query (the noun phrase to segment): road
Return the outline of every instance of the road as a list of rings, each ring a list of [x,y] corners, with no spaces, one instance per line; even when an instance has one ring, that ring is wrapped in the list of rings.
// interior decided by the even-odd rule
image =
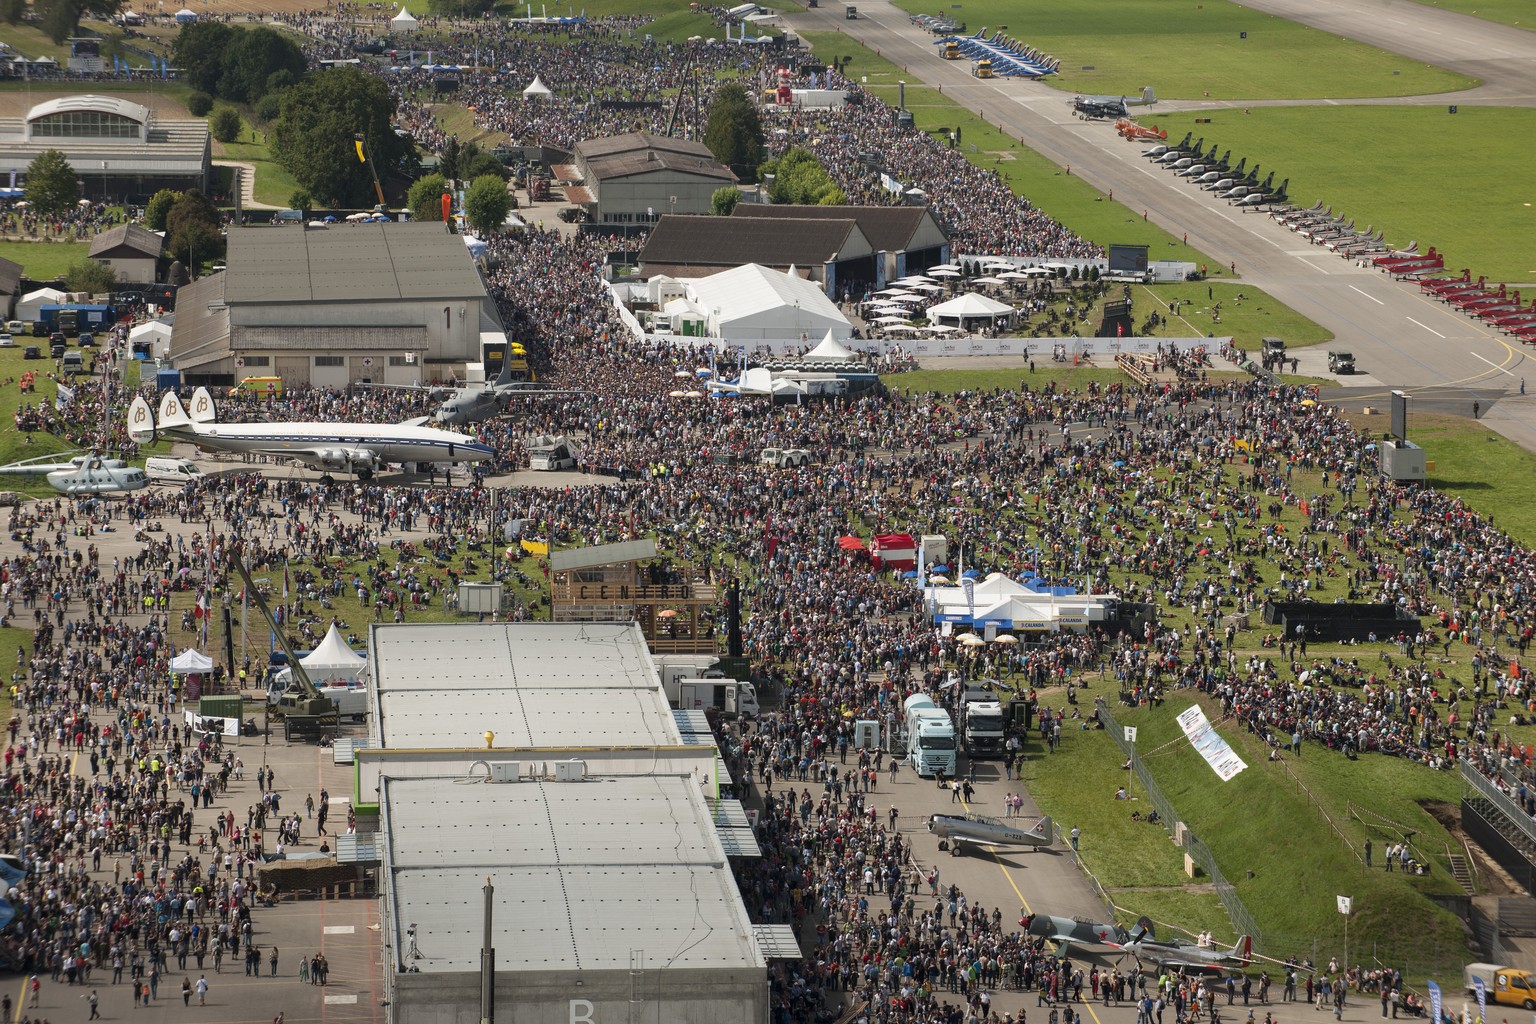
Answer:
[[[909,70],[911,78],[942,86],[945,94],[1133,210],[1221,262],[1222,267],[1333,332],[1336,347],[1354,351],[1364,375],[1343,381],[1351,405],[1379,405],[1388,389],[1436,388],[1437,406],[1470,416],[1477,401],[1487,427],[1536,452],[1536,403],[1518,392],[1526,375],[1536,384],[1536,368],[1522,351],[1499,334],[1420,295],[1417,288],[1355,265],[1308,243],[1261,213],[1240,211],[1150,165],[1106,123],[1087,123],[1072,117],[1065,94],[1035,82],[972,78],[968,63],[939,60],[926,33],[911,24],[906,13],[885,0],[860,3],[858,20],[845,21],[840,4],[792,16],[792,28],[842,31]],[[1247,6],[1272,12],[1311,11],[1305,20],[1341,34],[1384,48],[1396,42],[1424,60],[1434,51],[1442,64],[1486,78],[1488,94],[1513,102],[1517,94],[1536,100],[1536,34],[1395,0],[1256,0]]]

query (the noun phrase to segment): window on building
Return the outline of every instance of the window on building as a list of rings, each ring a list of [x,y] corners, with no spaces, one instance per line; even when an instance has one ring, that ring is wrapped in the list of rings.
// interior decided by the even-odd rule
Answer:
[[[31,133],[33,137],[118,138],[137,138],[140,134],[141,127],[137,121],[121,115],[98,111],[83,110],[79,111],[67,111],[38,118],[31,123]]]
[[[323,367],[345,367],[346,363],[346,356],[316,356],[314,359],[314,366],[318,368]]]
[[[402,355],[388,357],[388,365],[392,367],[402,367],[410,364],[407,357]]]
[[[266,356],[254,356],[248,355],[243,357],[247,368],[258,367],[266,367],[270,366],[270,357]]]

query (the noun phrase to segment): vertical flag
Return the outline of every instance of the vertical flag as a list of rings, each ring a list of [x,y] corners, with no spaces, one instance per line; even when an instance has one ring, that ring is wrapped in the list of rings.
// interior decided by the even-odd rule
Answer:
[[[1440,987],[1432,980],[1428,980],[1427,983],[1430,999],[1431,1018],[1434,1024],[1439,1024],[1442,1020],[1442,996]]]
[[[1486,984],[1483,978],[1479,977],[1474,977],[1473,981],[1475,993],[1479,1009],[1479,1022],[1486,1021],[1486,1009],[1487,999]]]
[[[975,609],[974,590],[975,583],[973,578],[969,577],[962,577],[961,582],[961,586],[967,600],[968,612],[972,620],[972,625],[974,626]]]

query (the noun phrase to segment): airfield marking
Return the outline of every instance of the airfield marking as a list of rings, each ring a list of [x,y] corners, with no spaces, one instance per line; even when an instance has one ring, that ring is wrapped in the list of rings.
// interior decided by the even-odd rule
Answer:
[[[1386,305],[1383,301],[1374,297],[1352,285],[1347,286],[1371,301],[1381,305]]]
[[[323,934],[330,935],[355,934],[355,926],[351,925],[332,925],[323,927]]]
[[[1497,371],[1512,377],[1515,375],[1502,365],[1496,364],[1475,352],[1468,352],[1474,357],[1484,362]]]
[[[339,994],[331,995],[329,994],[324,997],[324,1004],[354,1004],[358,1002],[358,996],[355,994]]]
[[[1446,336],[1411,317],[1405,317],[1411,322],[1440,338],[1444,339]]]
[[[993,849],[988,849],[989,853],[1002,871],[1006,879],[1020,901],[1026,915],[1033,915],[1032,909],[1013,879],[1007,867]],[[971,813],[968,803],[961,797],[960,802],[967,813]]]

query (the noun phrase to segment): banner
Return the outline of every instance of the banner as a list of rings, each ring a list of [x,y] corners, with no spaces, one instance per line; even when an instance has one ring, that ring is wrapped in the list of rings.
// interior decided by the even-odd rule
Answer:
[[[549,544],[545,542],[524,539],[520,543],[523,550],[529,554],[536,556],[547,556],[549,553]]]
[[[1192,745],[1202,756],[1222,781],[1228,781],[1247,767],[1226,741],[1214,730],[1201,706],[1193,705],[1178,716],[1179,725]]]
[[[1479,1021],[1486,1021],[1486,1009],[1487,999],[1486,984],[1483,978],[1474,976],[1473,983],[1479,1010]]]
[[[1340,896],[1336,896],[1338,913],[1348,916],[1352,911],[1352,897]]]
[[[241,724],[240,719],[215,716],[203,716],[192,710],[186,709],[184,713],[185,722],[196,732],[208,734],[220,734],[231,737],[238,737]]]
[[[1442,1017],[1442,1000],[1440,987],[1432,980],[1428,980],[1427,985],[1430,1001],[1431,1020],[1436,1024],[1440,1024]]]

